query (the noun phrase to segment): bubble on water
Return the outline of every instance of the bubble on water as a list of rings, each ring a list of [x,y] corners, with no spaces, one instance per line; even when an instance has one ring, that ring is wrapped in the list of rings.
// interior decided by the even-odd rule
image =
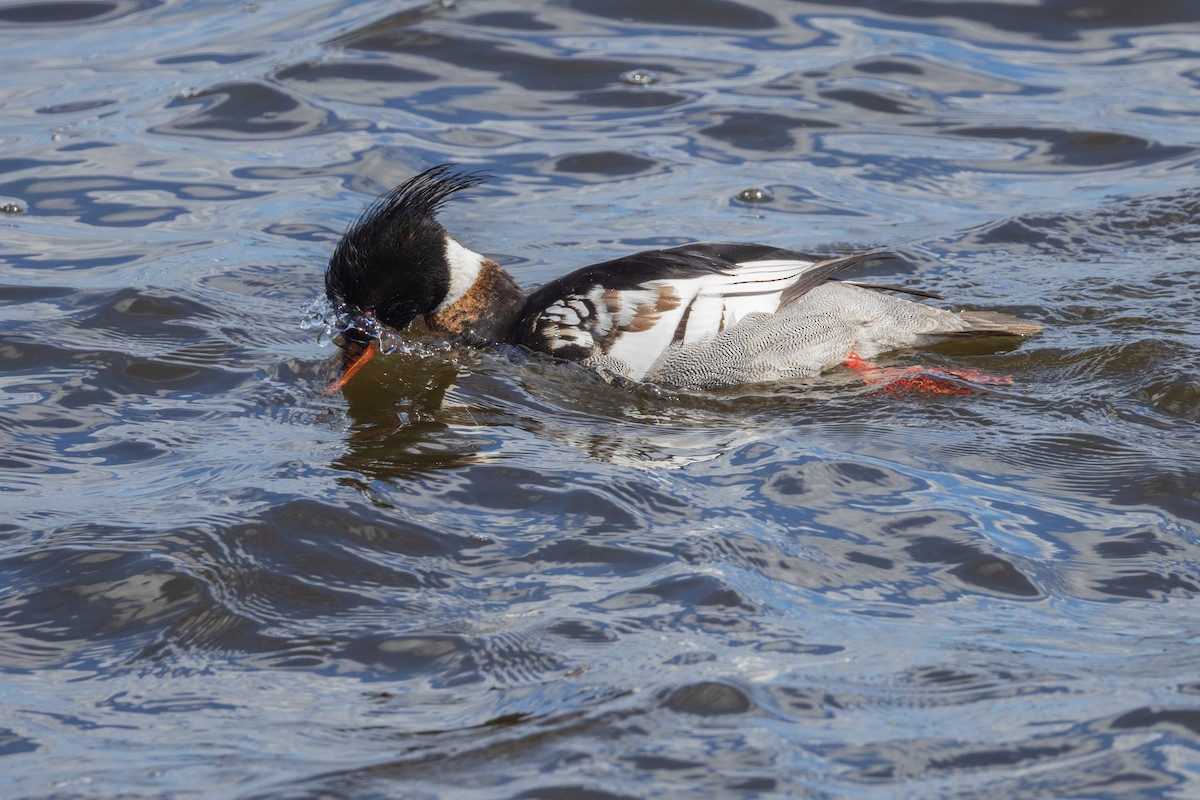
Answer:
[[[649,70],[643,69],[634,69],[621,74],[620,79],[627,84],[641,86],[647,86],[656,83],[660,80],[659,76],[655,73]]]
[[[763,189],[759,188],[749,188],[742,191],[737,195],[737,199],[742,202],[749,203],[759,203],[772,202],[774,198],[770,193]]]

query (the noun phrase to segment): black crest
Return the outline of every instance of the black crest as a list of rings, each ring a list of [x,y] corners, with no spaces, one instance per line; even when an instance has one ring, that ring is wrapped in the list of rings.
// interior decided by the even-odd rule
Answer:
[[[437,213],[452,194],[478,185],[488,178],[485,174],[460,172],[454,165],[443,164],[416,175],[378,199],[349,227],[331,257],[325,280],[327,294],[331,301],[349,306],[358,311],[373,311],[381,321],[400,329],[416,316],[433,310],[447,294],[450,276],[445,262],[445,230],[436,220]]]

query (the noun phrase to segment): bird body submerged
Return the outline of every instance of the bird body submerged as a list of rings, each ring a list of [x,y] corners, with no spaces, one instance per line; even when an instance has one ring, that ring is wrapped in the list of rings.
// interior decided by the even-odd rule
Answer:
[[[336,249],[326,275],[326,294],[343,312],[348,367],[366,349],[379,323],[398,330],[422,314],[430,329],[474,343],[509,343],[586,365],[607,374],[672,386],[709,387],[792,380],[816,375],[844,362],[851,353],[862,358],[957,337],[988,335],[1024,336],[1041,327],[997,312],[954,312],[884,293],[877,287],[836,280],[841,272],[888,254],[873,253],[828,259],[762,245],[706,243],[640,253],[582,268],[526,294],[498,264],[465,248],[448,235],[434,216],[451,193],[476,185],[481,179],[441,166],[418,175],[379,200],[348,231]]]

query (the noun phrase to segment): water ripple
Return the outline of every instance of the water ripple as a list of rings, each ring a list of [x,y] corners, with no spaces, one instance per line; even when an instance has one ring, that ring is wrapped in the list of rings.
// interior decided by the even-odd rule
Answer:
[[[1195,598],[1200,592],[1199,338],[1195,325],[1197,11],[1188,3],[763,2],[325,2],[210,4],[86,0],[8,3],[0,12],[6,128],[0,132],[0,446],[0,693],[6,700],[0,750],[11,791],[24,796],[103,794],[250,796],[829,796],[1182,797],[1196,794]],[[744,387],[714,394],[612,385],[585,371],[509,348],[470,351],[414,331],[335,396],[320,394],[338,360],[296,311],[321,292],[321,267],[342,230],[380,190],[445,160],[467,163],[498,177],[444,212],[447,229],[531,286],[589,262],[696,239],[757,241],[830,254],[878,246],[902,253],[881,280],[943,292],[956,307],[1001,309],[1045,324],[1044,333],[1010,348],[964,342],[887,356],[889,366],[971,367],[1012,377],[1013,385],[963,396],[881,395],[844,369],[804,385]]]

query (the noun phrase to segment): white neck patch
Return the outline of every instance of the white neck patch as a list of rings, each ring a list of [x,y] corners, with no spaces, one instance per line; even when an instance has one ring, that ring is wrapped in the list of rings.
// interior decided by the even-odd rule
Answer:
[[[446,247],[445,251],[449,272],[450,285],[446,296],[442,303],[434,311],[440,312],[456,303],[463,297],[478,278],[483,258],[478,254],[466,248],[450,237],[446,237]]]

